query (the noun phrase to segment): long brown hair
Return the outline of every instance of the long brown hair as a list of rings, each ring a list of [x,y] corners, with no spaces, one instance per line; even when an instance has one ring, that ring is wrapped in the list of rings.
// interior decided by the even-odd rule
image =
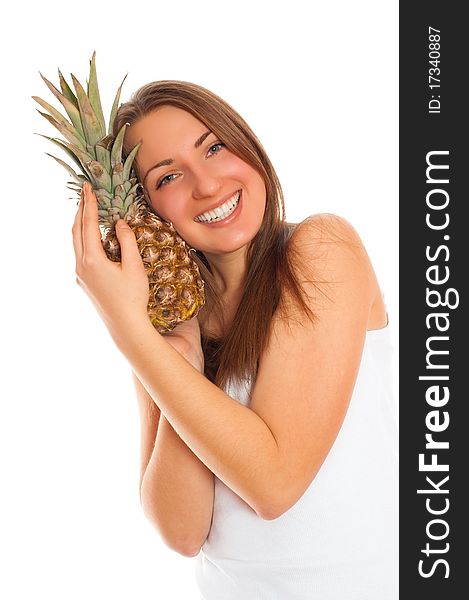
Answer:
[[[289,242],[291,230],[286,222],[283,193],[276,173],[263,147],[249,126],[229,104],[212,92],[198,85],[183,81],[163,80],[146,84],[137,90],[128,101],[119,107],[114,124],[114,136],[125,123],[133,124],[149,113],[165,105],[171,105],[187,111],[209,128],[226,147],[230,151],[250,165],[262,176],[266,187],[266,207],[263,222],[258,232],[248,246],[247,255],[247,269],[242,297],[230,327],[222,327],[223,335],[217,338],[210,337],[210,333],[204,329],[204,318],[200,319],[202,342],[205,360],[205,375],[220,388],[224,388],[230,381],[239,381],[248,377],[253,383],[258,372],[260,358],[269,340],[273,315],[277,310],[285,319],[288,313],[283,294],[288,291],[290,299],[299,306],[302,313],[311,320],[315,318],[308,306],[296,270],[302,266],[298,255],[294,254]],[[199,315],[213,313],[219,323],[224,323],[222,297],[216,286],[209,263],[202,252],[196,251],[193,255],[199,266],[206,288],[206,304]],[[124,152],[128,153],[131,149],[124,144]]]

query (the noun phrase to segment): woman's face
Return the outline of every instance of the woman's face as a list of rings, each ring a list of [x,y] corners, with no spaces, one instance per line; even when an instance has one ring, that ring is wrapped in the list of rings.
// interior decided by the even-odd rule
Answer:
[[[127,130],[127,144],[132,147],[142,140],[136,159],[137,170],[155,212],[167,221],[171,221],[180,235],[191,246],[207,254],[223,254],[237,250],[251,241],[261,227],[266,203],[266,191],[263,179],[255,169],[229,151],[206,126],[186,111],[172,106],[164,106],[142,118]]]

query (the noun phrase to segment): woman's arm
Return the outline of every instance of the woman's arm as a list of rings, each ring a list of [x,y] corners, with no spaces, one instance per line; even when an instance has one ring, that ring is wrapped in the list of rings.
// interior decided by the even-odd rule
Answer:
[[[142,501],[141,491],[144,475],[153,452],[160,421],[161,417],[161,411],[146,391],[138,379],[136,375],[132,372],[133,381],[137,398],[140,420],[140,469],[139,486],[140,500]]]
[[[133,372],[134,384],[138,401],[141,423],[141,447],[140,498],[144,513],[157,530],[165,543],[175,551],[185,556],[193,556],[197,555],[209,532],[212,518],[214,490],[214,475],[193,453],[176,433],[139,380]],[[187,358],[198,370],[203,371],[203,361],[200,365],[200,356]],[[167,336],[165,340],[178,349],[183,341],[175,337]]]
[[[122,222],[116,226],[123,262],[115,264],[108,260],[102,248],[95,195],[89,193],[77,214],[74,236],[78,280],[96,306],[115,342],[148,392],[174,429],[201,462],[264,518],[276,518],[298,499],[315,476],[334,441],[346,412],[358,370],[371,307],[377,290],[374,272],[360,240],[349,224],[338,218],[320,219],[298,228],[294,235],[296,247],[305,263],[317,266],[318,281],[328,282],[327,288],[318,292],[318,284],[305,282],[305,289],[311,297],[311,308],[319,317],[314,325],[299,319],[291,326],[281,318],[274,318],[271,342],[263,357],[249,408],[241,405],[208,380],[182,357],[152,326],[146,313],[148,298],[148,282],[133,232]],[[337,235],[329,235],[330,229],[336,229]]]

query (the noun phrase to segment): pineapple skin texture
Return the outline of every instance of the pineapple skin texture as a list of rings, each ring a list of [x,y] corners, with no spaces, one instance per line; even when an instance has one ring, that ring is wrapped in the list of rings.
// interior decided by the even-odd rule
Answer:
[[[148,209],[145,205],[141,204],[135,214],[127,214],[124,219],[135,234],[138,247],[149,281],[149,300],[147,309],[150,320],[157,331],[161,334],[170,332],[180,323],[196,316],[205,302],[204,284],[197,265],[190,255],[191,250],[177,233],[172,224],[164,221]],[[104,249],[109,259],[115,262],[121,262],[120,249],[114,227],[104,229],[102,240]]]

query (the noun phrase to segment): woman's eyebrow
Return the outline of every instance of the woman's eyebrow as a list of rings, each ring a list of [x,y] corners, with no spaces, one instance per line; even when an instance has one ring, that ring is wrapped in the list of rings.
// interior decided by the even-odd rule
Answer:
[[[150,172],[155,169],[159,167],[172,164],[175,160],[171,158],[167,158],[157,163],[150,168],[145,175],[142,183],[144,184],[147,177]],[[210,130],[206,130],[195,142],[193,147],[197,149],[203,142],[212,132]]]

